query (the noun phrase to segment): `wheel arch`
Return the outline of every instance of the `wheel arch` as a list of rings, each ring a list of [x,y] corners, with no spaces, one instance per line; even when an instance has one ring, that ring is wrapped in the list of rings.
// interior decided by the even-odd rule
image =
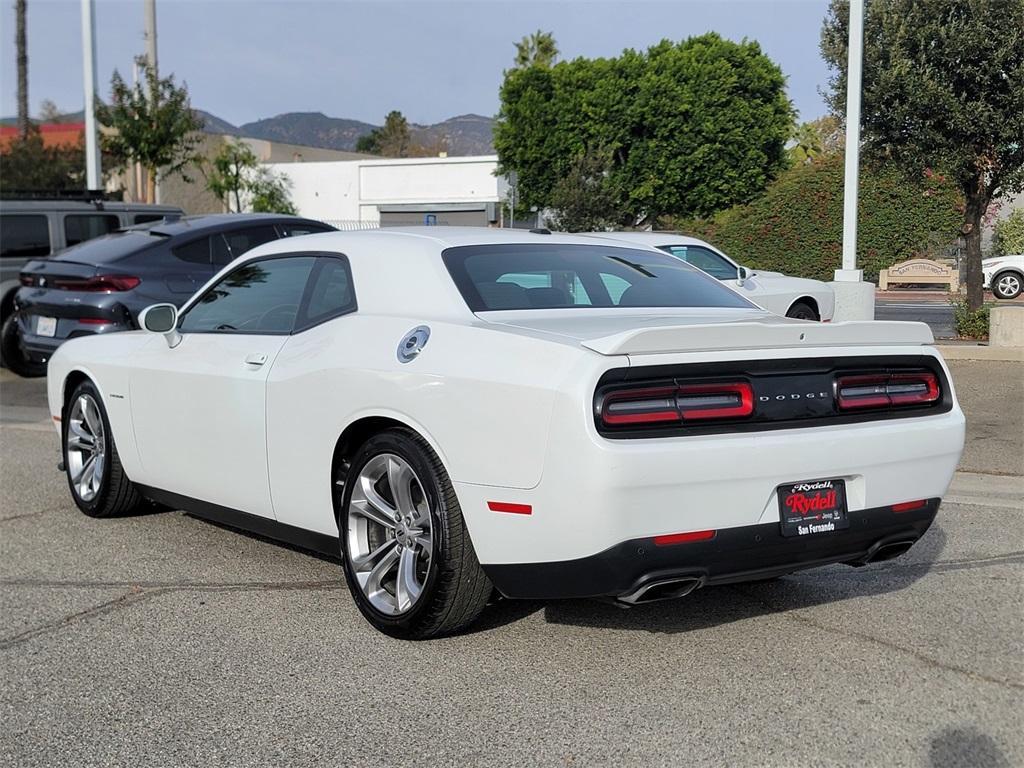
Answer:
[[[344,429],[336,441],[331,463],[331,474],[329,480],[333,485],[339,476],[347,477],[349,465],[361,446],[372,436],[384,431],[397,428],[409,430],[425,441],[435,453],[450,478],[451,473],[445,456],[432,436],[421,426],[396,414],[377,414],[364,415],[353,419]],[[339,522],[340,500],[344,490],[344,482],[333,488],[331,495],[335,521]]]
[[[815,313],[818,319],[821,320],[821,310],[818,302],[812,295],[803,295],[793,300],[787,309],[787,314],[798,304],[804,304],[810,307]]]
[[[1016,275],[1024,284],[1024,270],[1021,269],[1014,266],[1009,266],[1001,269],[994,273],[993,274],[990,281],[990,290],[992,289],[999,278],[1009,273]]]

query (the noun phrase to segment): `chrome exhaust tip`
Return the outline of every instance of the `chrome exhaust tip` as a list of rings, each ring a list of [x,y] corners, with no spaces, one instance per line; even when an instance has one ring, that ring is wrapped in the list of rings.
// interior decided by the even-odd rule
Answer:
[[[635,591],[618,597],[618,601],[627,605],[635,605],[663,600],[679,598],[686,596],[702,585],[703,579],[695,577],[679,577],[667,579],[655,580],[643,585]]]

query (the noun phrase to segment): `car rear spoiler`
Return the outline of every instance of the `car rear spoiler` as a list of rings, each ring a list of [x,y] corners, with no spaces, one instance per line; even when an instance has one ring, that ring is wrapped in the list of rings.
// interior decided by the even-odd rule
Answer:
[[[918,322],[848,321],[839,323],[783,322],[770,323],[746,322],[694,325],[683,325],[633,329],[598,338],[583,341],[582,345],[602,355],[631,355],[726,350],[843,346],[863,346],[928,345],[935,342],[929,325]]]

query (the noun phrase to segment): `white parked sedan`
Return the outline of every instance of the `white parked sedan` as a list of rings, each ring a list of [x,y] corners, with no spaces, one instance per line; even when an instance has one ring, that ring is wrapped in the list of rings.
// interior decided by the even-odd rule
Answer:
[[[964,418],[928,327],[919,323],[806,323],[770,314],[679,259],[651,249],[586,237],[482,229],[420,228],[316,235],[267,243],[230,264],[181,308],[156,304],[141,315],[145,330],[70,340],[48,364],[48,404],[59,431],[70,493],[81,512],[96,517],[125,513],[147,499],[339,557],[354,600],[370,623],[393,636],[420,638],[458,631],[474,622],[495,590],[511,598],[607,597],[631,604],[684,595],[698,587],[774,576],[829,563],[859,565],[903,554],[929,528],[957,465],[964,441]]]
[[[831,321],[834,313],[835,300],[832,288],[822,281],[788,276],[778,272],[751,269],[738,264],[717,248],[702,240],[669,232],[612,232],[596,234],[592,236],[657,248],[693,265],[714,277],[757,304],[774,313],[797,319]]]
[[[1020,295],[1024,286],[1024,255],[1009,255],[982,260],[983,278],[983,287],[991,290],[996,297],[1002,299],[1012,299]]]

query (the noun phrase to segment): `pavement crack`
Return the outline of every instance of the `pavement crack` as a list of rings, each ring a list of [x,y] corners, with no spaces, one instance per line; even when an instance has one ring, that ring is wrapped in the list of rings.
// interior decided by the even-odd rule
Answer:
[[[164,589],[145,590],[136,587],[115,598],[43,624],[39,626],[0,640],[0,651],[20,644],[39,636],[59,631],[74,624],[96,616],[104,615],[127,607],[133,604],[160,594]]]
[[[923,664],[930,667],[960,674],[976,680],[990,683],[1002,687],[1024,692],[1024,684],[1010,680],[998,678],[939,660],[915,650],[869,634],[845,627],[840,628],[825,624],[798,613],[799,608],[780,611],[769,602],[733,585],[732,589],[739,594],[759,604],[766,610],[781,616],[782,618],[840,636],[879,645],[890,650],[906,654]]]

